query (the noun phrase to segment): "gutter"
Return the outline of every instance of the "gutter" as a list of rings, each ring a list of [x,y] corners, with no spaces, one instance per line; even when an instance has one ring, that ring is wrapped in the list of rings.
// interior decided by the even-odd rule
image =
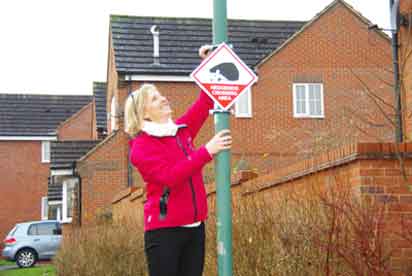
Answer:
[[[132,175],[133,169],[130,163],[130,151],[128,148],[127,153],[127,181],[128,179],[127,187],[131,187],[133,184],[133,179]],[[131,89],[132,82],[132,79],[130,75],[125,77],[128,82],[128,95],[129,97],[132,92]]]
[[[0,141],[56,141],[58,137],[54,136],[0,136]]]

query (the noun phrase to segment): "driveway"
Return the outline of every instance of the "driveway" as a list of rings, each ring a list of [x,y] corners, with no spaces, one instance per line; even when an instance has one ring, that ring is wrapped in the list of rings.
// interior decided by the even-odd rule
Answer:
[[[15,269],[19,267],[16,265],[3,265],[5,266],[0,266],[0,271],[6,271],[4,270]]]

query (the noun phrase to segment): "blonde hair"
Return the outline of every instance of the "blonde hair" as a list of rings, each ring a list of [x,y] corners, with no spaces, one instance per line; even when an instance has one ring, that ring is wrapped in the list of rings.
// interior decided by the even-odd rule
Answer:
[[[144,118],[144,112],[146,101],[150,91],[158,91],[154,84],[143,84],[139,89],[132,92],[128,97],[125,104],[125,132],[129,134],[132,137],[136,136],[141,130]]]

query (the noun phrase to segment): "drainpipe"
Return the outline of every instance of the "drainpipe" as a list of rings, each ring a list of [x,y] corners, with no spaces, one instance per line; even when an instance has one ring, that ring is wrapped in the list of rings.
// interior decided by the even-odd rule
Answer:
[[[76,166],[77,163],[74,161],[72,164],[72,174],[78,181],[78,196],[77,200],[78,206],[78,223],[80,227],[82,224],[82,218],[81,220],[82,212],[82,180],[80,176],[77,171]]]
[[[131,187],[133,184],[133,176],[132,178],[133,169],[130,163],[130,150],[128,150],[127,153],[127,175],[128,173],[127,178],[128,180],[127,187]],[[126,77],[128,81],[128,96],[130,96],[131,92],[131,87],[132,83],[131,79],[131,75],[127,76],[129,77]]]
[[[396,126],[395,133],[396,143],[403,143],[403,133],[402,114],[401,91],[400,87],[399,66],[398,38],[399,24],[399,0],[390,0],[391,21],[392,25],[391,29],[392,37],[392,47],[393,63],[394,79],[395,85],[394,89],[395,95],[395,128]]]
[[[159,32],[160,30],[158,26],[157,25],[153,25],[150,30],[153,36],[153,59],[154,57],[153,63],[158,65],[159,64],[160,64],[159,44]]]

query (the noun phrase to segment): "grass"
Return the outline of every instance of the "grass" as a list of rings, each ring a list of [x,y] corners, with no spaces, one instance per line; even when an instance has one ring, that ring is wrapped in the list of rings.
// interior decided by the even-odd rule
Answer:
[[[56,271],[53,265],[44,265],[40,266],[36,266],[32,268],[22,269],[15,269],[4,271],[0,271],[0,276],[54,276],[56,275]]]
[[[15,264],[15,262],[10,261],[3,259],[0,258],[0,266],[11,265]]]

